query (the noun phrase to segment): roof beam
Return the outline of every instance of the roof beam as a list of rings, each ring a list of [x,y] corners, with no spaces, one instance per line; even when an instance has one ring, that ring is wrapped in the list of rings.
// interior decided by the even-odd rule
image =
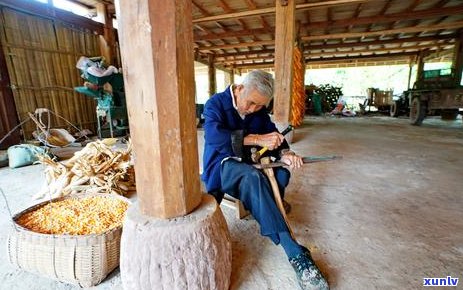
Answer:
[[[369,46],[386,45],[393,44],[414,43],[447,40],[454,40],[457,36],[455,33],[450,35],[440,36],[416,37],[401,39],[379,40],[371,41],[340,43],[332,44],[310,45],[304,47],[304,53],[310,53],[310,51],[319,50],[333,49],[340,48],[349,48]],[[255,55],[274,53],[274,49],[267,49],[265,50],[259,50],[242,52],[234,53],[216,54],[215,56],[216,60],[224,59],[228,57],[233,57]]]
[[[329,27],[341,27],[358,25],[399,21],[405,19],[420,19],[463,14],[463,5],[458,6],[441,8],[435,8],[417,11],[412,13],[408,12],[402,12],[398,13],[381,15],[374,17],[362,17],[360,18],[356,17],[348,19],[338,20],[333,21],[313,22],[308,25],[301,25],[302,31],[311,31],[315,29],[325,29]],[[269,33],[274,33],[274,29],[254,29],[231,31],[219,34],[199,35],[195,35],[195,41],[219,39],[231,37],[238,37]],[[358,16],[357,11],[356,12],[356,16]]]
[[[346,57],[351,57],[351,54],[374,53],[379,53],[383,54],[385,53],[402,52],[406,50],[415,50],[416,53],[420,50],[433,48],[436,49],[443,47],[455,45],[446,43],[444,44],[418,45],[417,46],[401,47],[388,48],[368,49],[354,50],[344,51],[326,52],[320,53],[309,53],[305,60],[309,60],[314,58],[327,57],[333,57],[342,55]],[[218,62],[220,63],[231,64],[239,62],[254,60],[274,59],[274,55],[269,55],[267,56],[259,56],[242,59],[225,60]],[[447,50],[446,48],[442,50]]]
[[[412,13],[408,11],[396,13],[365,17],[356,17],[352,18],[333,21],[329,21],[311,22],[309,26],[304,27],[305,30],[322,29],[338,27],[352,26],[357,25],[365,25],[397,21],[408,19],[406,20],[429,18],[453,15],[459,15],[463,14],[463,5],[458,6],[441,8],[433,8],[424,10],[416,11]]]
[[[300,37],[304,41],[321,40],[332,39],[349,38],[353,38],[371,36],[378,36],[394,34],[403,33],[414,33],[419,32],[432,31],[444,29],[456,29],[463,28],[463,21],[456,21],[458,22],[443,23],[435,25],[423,26],[417,26],[401,28],[375,31],[359,32],[340,33],[320,35],[306,36]]]
[[[230,31],[223,33],[216,34],[202,35],[196,35],[195,37],[195,41],[212,40],[216,39],[231,38],[246,36],[262,34],[266,34],[270,33],[274,34],[274,29],[273,29],[269,31],[268,29],[264,28],[260,28],[258,29],[247,29],[235,31]]]
[[[203,17],[201,18],[193,19],[193,23],[207,22],[211,21],[215,21],[233,18],[239,18],[270,14],[274,14],[276,10],[275,7],[269,7],[267,8],[255,9],[251,10],[217,15]],[[296,7],[297,10],[304,10],[318,8],[322,8],[340,5],[357,3],[368,2],[368,0],[331,0],[327,1],[312,3],[307,3],[297,4]]]
[[[421,37],[414,37],[398,39],[357,42],[351,42],[335,44],[330,44],[318,45],[320,49],[326,48],[345,47],[356,46],[371,45],[391,43],[409,42],[430,41],[437,39],[449,39],[457,37],[455,34],[449,34],[447,35],[441,35]],[[241,43],[211,46],[200,46],[197,48],[201,51],[209,51],[216,50],[237,48],[258,46],[267,45],[274,45],[274,40],[268,40],[262,41]],[[381,35],[386,34],[384,30],[382,31],[378,31],[358,33],[356,34],[362,34],[359,36]],[[419,32],[425,30],[430,31],[429,27],[412,27],[414,32]],[[324,36],[330,36],[328,35],[323,35],[319,36],[310,36],[310,40],[320,39],[324,39]],[[393,29],[394,33],[402,33],[405,28],[400,29]],[[351,35],[357,33],[343,33],[343,36],[347,34],[351,37]],[[432,30],[438,30],[442,29],[442,25]],[[463,22],[458,22],[461,28],[463,26]],[[316,47],[317,45],[309,46],[309,48]],[[259,51],[255,51],[252,53],[259,53]],[[305,36],[302,40],[309,37]],[[340,34],[334,34],[336,36]],[[389,32],[392,30],[388,30]]]
[[[250,47],[257,46],[270,45],[274,45],[276,41],[272,40],[267,40],[263,41],[257,41],[240,43],[232,44],[221,45],[209,46],[199,46],[199,50],[201,51],[208,50],[230,49],[237,48]]]
[[[336,57],[323,59],[311,60],[305,60],[310,62],[305,64],[307,65],[319,63],[346,62],[354,62],[358,60],[377,60],[375,61],[384,60],[389,60],[405,58],[407,59],[411,56],[415,56],[417,52],[409,52],[405,53],[394,53],[381,55],[371,56],[367,56],[345,57]],[[274,66],[273,61],[269,62],[252,64],[235,65],[234,68],[238,69],[251,68],[255,69],[260,68],[271,68]]]

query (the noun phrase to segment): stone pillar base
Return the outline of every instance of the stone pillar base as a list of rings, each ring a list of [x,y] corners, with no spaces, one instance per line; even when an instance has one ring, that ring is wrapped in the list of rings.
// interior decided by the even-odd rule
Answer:
[[[145,216],[140,213],[137,205],[133,205],[128,209],[126,218],[124,222],[121,243],[121,255],[120,266],[123,288],[127,290],[176,289],[207,289],[228,290],[230,283],[232,253],[230,236],[227,225],[220,208],[212,196],[204,194],[201,203],[195,211],[186,216],[165,220]]]

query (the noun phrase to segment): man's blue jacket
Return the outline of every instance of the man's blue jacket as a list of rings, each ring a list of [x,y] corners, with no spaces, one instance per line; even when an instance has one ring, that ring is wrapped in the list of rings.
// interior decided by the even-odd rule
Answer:
[[[204,125],[205,137],[205,141],[203,159],[203,170],[202,179],[205,183],[208,192],[220,191],[221,183],[220,170],[220,166],[223,159],[229,157],[239,157],[245,160],[250,160],[250,146],[243,146],[243,137],[249,134],[265,134],[277,131],[275,124],[271,122],[270,118],[265,108],[241,118],[237,111],[233,106],[232,98],[229,86],[223,92],[215,94],[206,102],[203,114],[205,119]],[[279,151],[289,147],[285,140],[280,147],[272,151],[268,151],[268,155],[279,158]]]

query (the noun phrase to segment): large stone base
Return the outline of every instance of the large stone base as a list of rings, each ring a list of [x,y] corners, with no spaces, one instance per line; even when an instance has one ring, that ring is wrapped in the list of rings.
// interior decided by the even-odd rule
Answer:
[[[128,209],[127,216],[123,226],[120,267],[123,286],[125,290],[152,289],[180,290],[189,289],[208,289],[227,290],[230,284],[231,266],[231,241],[226,222],[221,211],[214,198],[205,194],[199,207],[189,215],[168,220],[151,218],[140,213],[137,206],[133,205]]]

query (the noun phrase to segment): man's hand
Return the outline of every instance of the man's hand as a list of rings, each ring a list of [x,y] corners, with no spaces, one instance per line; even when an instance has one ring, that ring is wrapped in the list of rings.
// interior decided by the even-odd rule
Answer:
[[[289,169],[300,168],[303,164],[303,162],[302,157],[301,157],[293,152],[292,151],[288,151],[281,157],[280,161],[286,164],[291,168]]]
[[[255,135],[256,137],[255,141],[255,145],[258,145],[262,147],[266,147],[270,150],[273,150],[279,147],[283,141],[285,137],[281,134],[277,132],[273,132],[271,133],[260,135]]]

